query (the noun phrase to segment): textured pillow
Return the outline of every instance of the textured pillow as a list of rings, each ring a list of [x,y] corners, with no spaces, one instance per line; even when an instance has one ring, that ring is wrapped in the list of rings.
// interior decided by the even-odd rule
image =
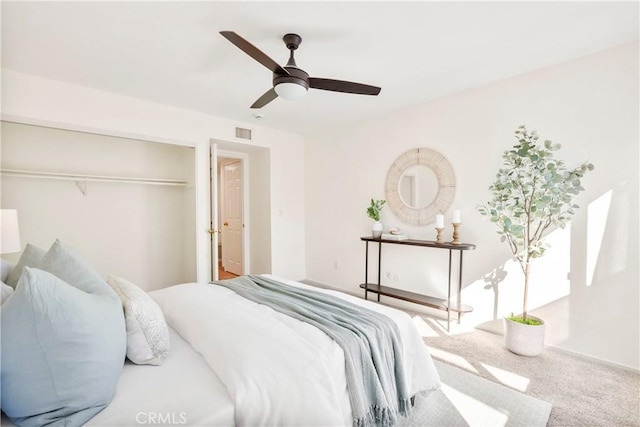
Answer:
[[[121,303],[106,282],[88,283],[94,272],[68,274],[92,291],[87,292],[74,283],[68,283],[45,271],[26,267],[13,295],[2,306],[0,323],[1,331],[1,359],[0,374],[2,410],[17,425],[32,426],[59,423],[63,425],[82,425],[108,404],[113,396],[124,362],[126,347],[126,334]],[[74,257],[64,251],[56,250],[65,254],[67,266],[74,264],[69,260]],[[76,259],[75,266],[82,271],[82,262]]]
[[[124,279],[111,275],[106,279],[108,283],[120,298],[124,308],[127,336],[127,356],[133,363],[140,364],[161,365],[168,355],[170,345],[168,328],[162,311],[158,304],[145,292],[134,284]]]
[[[45,250],[30,244],[27,244],[18,261],[8,275],[5,282],[11,287],[15,288],[22,273],[24,267],[37,267],[46,253]]]
[[[0,300],[0,305],[4,303],[12,294],[14,291],[14,289],[3,282],[0,282],[1,291]]]

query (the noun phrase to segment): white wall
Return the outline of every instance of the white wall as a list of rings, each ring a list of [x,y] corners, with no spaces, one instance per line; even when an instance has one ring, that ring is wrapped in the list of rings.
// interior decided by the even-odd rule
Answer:
[[[207,281],[210,273],[209,216],[209,143],[212,138],[240,145],[248,143],[235,137],[235,126],[253,129],[253,138],[250,144],[268,148],[270,152],[270,219],[270,249],[273,274],[294,279],[305,278],[304,214],[303,175],[303,140],[301,136],[257,126],[252,123],[239,123],[221,118],[129,97],[50,80],[9,70],[2,70],[2,112],[4,118],[27,123],[48,124],[52,126],[67,129],[84,130],[111,135],[171,143],[195,147],[196,153],[196,214],[197,276],[199,281]],[[295,164],[295,168],[283,168],[287,164]]]
[[[463,301],[476,307],[474,312],[464,318],[463,323],[499,332],[501,316],[521,309],[522,273],[511,261],[507,245],[500,242],[493,226],[476,211],[477,203],[489,197],[488,187],[500,166],[502,152],[514,145],[513,132],[521,123],[538,130],[542,137],[563,144],[559,155],[572,167],[588,159],[597,168],[583,180],[587,190],[575,200],[581,206],[569,229],[552,233],[550,252],[534,266],[529,307],[548,322],[546,344],[637,369],[640,365],[639,341],[638,206],[638,130],[639,126],[638,43],[634,43],[444,98],[385,117],[379,117],[309,138],[305,143],[307,278],[355,292],[364,278],[364,244],[358,237],[370,234],[371,222],[364,213],[371,197],[384,199],[384,182],[389,165],[404,151],[421,146],[435,149],[447,157],[456,172],[457,188],[452,207],[445,215],[445,238],[451,239],[451,210],[460,209],[462,213],[461,241],[477,244],[477,251],[465,253]],[[446,295],[446,251],[388,246],[383,255],[383,279],[391,272],[390,285],[441,296]],[[386,229],[399,226],[413,238],[435,240],[434,225],[413,227],[400,223],[387,208],[381,217]]]
[[[35,126],[2,122],[2,169],[120,177],[181,180],[189,183],[185,187],[109,182],[81,182],[37,179],[13,176],[7,176],[2,178],[2,207],[18,209],[22,244],[31,243],[47,250],[57,237],[66,245],[75,249],[104,277],[111,274],[126,278],[148,291],[178,283],[191,282],[196,280],[196,258],[195,235],[191,231],[195,228],[194,170],[195,158],[193,148],[155,143]],[[15,263],[19,254],[5,256]]]
[[[272,265],[271,242],[272,236],[263,231],[268,230],[271,223],[271,201],[269,197],[270,180],[269,178],[270,162],[269,160],[270,154],[269,150],[257,150],[250,153],[249,161],[251,170],[249,186],[250,190],[250,238],[252,242],[250,249],[250,254],[251,262],[250,266],[252,274],[271,273]]]

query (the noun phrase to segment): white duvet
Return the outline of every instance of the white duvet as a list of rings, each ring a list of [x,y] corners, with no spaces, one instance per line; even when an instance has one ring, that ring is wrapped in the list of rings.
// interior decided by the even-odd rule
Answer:
[[[346,385],[343,351],[335,342],[319,329],[279,313],[270,308],[242,298],[229,289],[213,285],[183,284],[156,291],[151,294],[163,310],[167,322],[204,357],[211,368],[224,384],[235,406],[236,425],[321,426],[352,424],[351,410]],[[411,394],[439,389],[440,381],[432,360],[410,317],[406,313],[335,291],[321,290],[389,316],[397,323],[401,333],[406,374]],[[288,284],[305,287],[306,285],[269,276]]]

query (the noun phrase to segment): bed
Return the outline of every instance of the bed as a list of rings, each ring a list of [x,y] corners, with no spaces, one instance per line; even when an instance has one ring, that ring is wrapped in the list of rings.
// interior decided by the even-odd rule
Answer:
[[[242,297],[229,288],[215,284],[187,283],[147,293],[159,307],[167,327],[170,349],[162,363],[157,366],[126,361],[119,375],[111,400],[87,421],[87,425],[103,426],[156,425],[199,425],[216,426],[251,425],[354,425],[354,420],[345,371],[345,355],[343,349],[324,332],[314,326],[283,314],[267,306]],[[440,388],[440,381],[432,360],[410,317],[404,312],[335,291],[316,288],[297,282],[265,274],[266,279],[297,288],[317,291],[384,315],[397,325],[401,338],[403,370],[410,396],[427,395]],[[3,426],[12,424],[3,413]],[[3,383],[3,398],[7,392]],[[3,322],[6,309],[3,303]]]
[[[173,328],[169,327],[171,350],[170,356],[161,366],[139,365],[126,361],[117,385],[116,391],[110,404],[89,421],[87,425],[100,426],[128,426],[144,424],[156,424],[162,418],[162,424],[213,426],[234,426],[234,405],[224,385],[211,369],[201,355],[194,350]]]

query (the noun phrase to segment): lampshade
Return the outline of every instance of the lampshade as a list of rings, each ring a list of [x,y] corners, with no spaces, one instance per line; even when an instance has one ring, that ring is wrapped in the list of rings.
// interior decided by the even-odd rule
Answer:
[[[13,209],[0,209],[0,234],[1,238],[0,245],[0,253],[2,254],[20,252],[21,248],[19,233],[18,223],[17,210]]]
[[[288,82],[283,82],[276,85],[274,89],[277,94],[281,97],[287,100],[296,100],[300,99],[304,97],[307,91],[305,87],[296,83]]]

